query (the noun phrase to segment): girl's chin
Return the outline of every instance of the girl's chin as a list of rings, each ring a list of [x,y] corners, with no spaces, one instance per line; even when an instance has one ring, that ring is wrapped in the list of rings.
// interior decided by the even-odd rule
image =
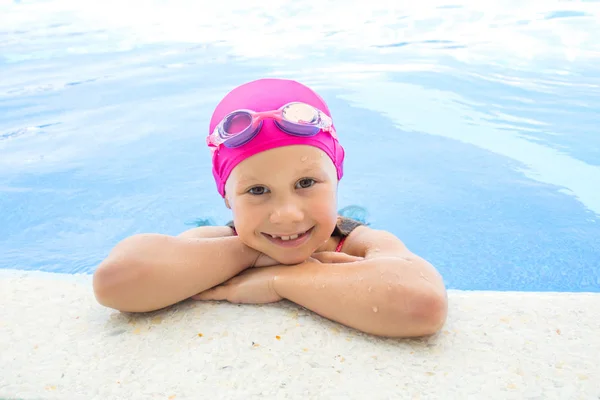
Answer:
[[[267,254],[269,257],[283,265],[295,265],[300,264],[304,262],[310,258],[313,252],[308,253],[305,251],[289,251],[291,250],[285,251],[274,252],[272,255]]]
[[[305,256],[307,257],[301,256],[295,257],[291,257],[287,256],[289,257],[270,257],[272,258],[278,262],[283,265],[291,265],[289,266],[300,264],[306,261],[310,256]]]

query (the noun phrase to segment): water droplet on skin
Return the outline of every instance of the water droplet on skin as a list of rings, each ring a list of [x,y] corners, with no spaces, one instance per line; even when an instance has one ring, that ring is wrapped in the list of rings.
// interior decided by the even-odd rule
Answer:
[[[372,287],[368,287],[368,291],[369,293],[372,292]]]
[[[390,291],[391,291],[392,287],[391,289],[391,285],[388,285],[387,290]]]
[[[324,284],[320,287],[325,288],[327,286]]]
[[[377,306],[373,306],[372,308],[373,312],[377,313],[378,311],[378,307]]]
[[[301,159],[302,162],[304,162],[309,158],[306,156],[302,156]]]

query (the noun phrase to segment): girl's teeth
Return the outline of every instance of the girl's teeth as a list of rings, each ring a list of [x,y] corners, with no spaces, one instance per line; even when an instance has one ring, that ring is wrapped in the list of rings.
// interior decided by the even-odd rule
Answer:
[[[293,234],[295,235],[288,236],[284,236],[278,237],[280,236],[271,235],[272,237],[277,239],[277,238],[285,241],[290,240],[294,240],[298,238],[300,236],[297,234]]]

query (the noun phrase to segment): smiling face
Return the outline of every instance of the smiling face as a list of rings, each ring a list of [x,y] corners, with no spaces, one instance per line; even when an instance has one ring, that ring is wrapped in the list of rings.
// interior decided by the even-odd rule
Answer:
[[[232,170],[225,187],[227,205],[232,209],[236,230],[241,240],[247,245],[284,264],[294,264],[302,262],[312,255],[314,251],[329,239],[337,221],[337,178],[336,169],[331,160],[325,153],[316,147],[303,145],[294,145],[276,148],[259,153],[244,160]]]

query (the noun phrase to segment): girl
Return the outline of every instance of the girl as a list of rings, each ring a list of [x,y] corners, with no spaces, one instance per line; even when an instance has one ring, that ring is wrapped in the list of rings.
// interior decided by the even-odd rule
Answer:
[[[175,237],[157,234],[139,234],[125,239],[115,247],[94,273],[93,285],[96,298],[102,305],[126,312],[143,312],[156,310],[189,298],[197,300],[224,300],[235,303],[261,304],[287,299],[330,319],[368,333],[385,336],[406,337],[433,334],[443,326],[447,313],[447,296],[442,278],[429,263],[412,253],[394,235],[337,215],[337,185],[343,174],[344,149],[339,142],[329,109],[321,97],[307,87],[295,81],[279,79],[261,79],[235,88],[217,106],[211,119],[207,144],[212,153],[213,173],[218,191],[233,214],[233,221],[223,227],[207,226],[191,229]]]

